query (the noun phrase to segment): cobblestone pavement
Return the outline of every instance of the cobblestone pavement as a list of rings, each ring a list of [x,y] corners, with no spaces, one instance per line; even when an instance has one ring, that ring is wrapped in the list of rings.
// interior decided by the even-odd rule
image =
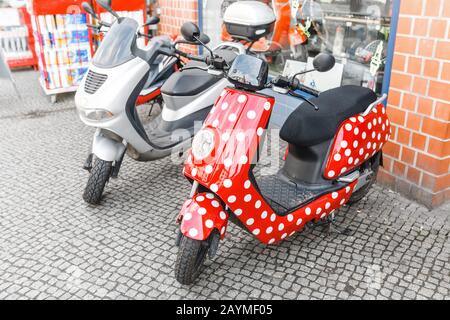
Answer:
[[[173,268],[177,251],[174,240],[177,229],[174,221],[183,201],[189,193],[189,185],[180,174],[182,167],[165,160],[148,163],[138,163],[126,158],[120,177],[107,186],[105,201],[99,208],[88,207],[80,198],[88,176],[81,168],[94,132],[79,121],[73,105],[73,95],[63,96],[56,105],[51,105],[38,88],[35,71],[14,72],[24,101],[15,99],[8,83],[0,82],[0,285],[0,299],[32,298],[45,299],[89,299],[93,298],[132,299],[222,298],[305,299],[401,299],[450,299],[450,263],[449,259],[450,205],[431,211],[386,189],[376,186],[367,198],[352,207],[346,207],[338,213],[338,223],[349,226],[356,232],[351,236],[327,235],[321,227],[307,230],[276,246],[265,247],[239,228],[232,226],[215,259],[209,262],[198,282],[190,287],[180,286],[173,277]]]

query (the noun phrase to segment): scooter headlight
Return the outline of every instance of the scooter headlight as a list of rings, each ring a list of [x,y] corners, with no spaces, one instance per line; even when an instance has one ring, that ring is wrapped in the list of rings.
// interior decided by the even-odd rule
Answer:
[[[202,160],[208,157],[212,152],[214,148],[215,144],[215,135],[211,130],[207,129],[203,129],[196,134],[193,140],[192,147],[192,151],[193,155],[196,160]]]
[[[101,109],[78,109],[81,117],[91,121],[103,121],[108,120],[114,117],[114,114],[109,111]]]

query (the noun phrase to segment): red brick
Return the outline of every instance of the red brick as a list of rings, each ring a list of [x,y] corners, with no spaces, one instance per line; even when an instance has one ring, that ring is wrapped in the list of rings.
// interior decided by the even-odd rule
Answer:
[[[426,60],[424,64],[424,75],[428,77],[438,78],[440,65],[439,61],[433,60]]]
[[[425,188],[430,190],[434,190],[436,182],[436,177],[425,172],[423,172],[421,186]]]
[[[414,150],[404,146],[402,146],[401,156],[401,160],[406,163],[412,165],[414,165],[415,161],[416,151],[414,151]]]
[[[430,30],[432,31],[430,35],[432,37],[437,38],[441,38],[441,39],[445,38],[446,33],[447,29],[447,21],[445,20],[439,20],[433,19],[431,22],[431,26]]]
[[[393,172],[396,176],[401,177],[405,177],[406,165],[398,161],[394,161],[393,168]]]
[[[392,88],[396,88],[401,90],[410,91],[411,87],[412,78],[408,75],[402,74],[396,72],[392,72],[391,81],[391,86]]]
[[[405,109],[407,109],[411,111],[415,111],[416,107],[416,103],[417,99],[415,95],[407,93],[406,92],[403,96],[402,108]]]
[[[436,81],[430,81],[429,88],[429,96],[439,99],[447,101],[450,101],[450,95],[449,84],[444,82]]]
[[[422,13],[422,0],[408,0],[406,1],[400,1],[401,6],[400,7],[400,14],[413,15],[421,15]]]
[[[447,174],[449,169],[450,159],[450,158],[444,159],[438,159],[422,153],[418,153],[417,158],[417,167],[422,169],[427,172],[431,173],[435,175],[440,175]]]
[[[413,57],[409,57],[408,62],[408,73],[411,73],[417,75],[421,75],[422,71],[422,60],[421,58]]]
[[[443,121],[450,121],[450,104],[448,103],[438,101],[436,102],[435,111],[435,117]]]
[[[433,58],[432,57],[435,44],[435,40],[429,39],[420,39],[419,41],[419,45],[418,54],[423,57]]]
[[[441,79],[446,81],[450,81],[450,64],[449,62],[445,62],[444,64],[443,62],[443,66],[441,75]],[[450,57],[449,58],[450,60]]]
[[[416,18],[414,23],[413,34],[416,36],[425,36],[429,33],[428,32],[429,19],[424,19]]]
[[[412,112],[408,112],[407,116],[406,125],[407,128],[417,131],[420,131],[422,120],[422,116]]]
[[[427,138],[426,136],[419,133],[413,133],[412,136],[412,147],[417,149],[424,150],[426,145]]]
[[[433,112],[433,101],[432,99],[424,98],[419,98],[417,112],[421,114],[430,116]]]
[[[450,141],[444,141],[432,138],[429,139],[428,153],[430,154],[441,158],[446,157],[450,155],[448,152]]]
[[[393,60],[393,64],[392,66],[393,70],[404,71],[405,71],[406,60],[406,56],[399,54],[395,54]]]
[[[419,185],[422,172],[422,171],[419,170],[412,167],[408,167],[407,170],[407,179],[411,182],[417,185]]]
[[[395,107],[391,106],[392,107],[388,107],[387,110],[388,117],[392,123],[395,123],[400,125],[404,125],[405,124],[406,112]]]
[[[435,57],[441,59],[448,60],[450,56],[450,41],[438,41],[436,46],[436,50]]]
[[[399,127],[397,130],[397,137],[396,141],[404,145],[408,145],[410,144],[410,140],[411,134],[410,130],[402,128]]]
[[[394,142],[390,141],[388,141],[383,148],[383,152],[387,155],[388,155],[396,159],[398,159],[400,154],[400,145]]]
[[[391,105],[398,107],[400,104],[400,100],[402,93],[399,91],[392,89],[390,89],[388,99],[388,104]]]
[[[423,120],[422,128],[422,132],[441,139],[449,139],[450,137],[449,131],[450,125],[446,122],[440,121],[436,119],[425,117]]]
[[[436,17],[440,15],[439,14],[441,6],[441,0],[426,0],[425,3],[425,15],[428,16]],[[448,0],[444,0],[444,2],[446,1]]]
[[[417,94],[424,95],[426,95],[427,92],[428,82],[430,80],[419,77],[415,77],[413,83],[413,92]]]
[[[443,17],[445,17],[450,18],[450,1],[446,1],[446,0],[444,2]]]
[[[433,190],[434,192],[438,192],[446,189],[450,187],[450,174],[445,174],[447,175],[441,176],[436,178],[435,183]]]
[[[405,34],[409,35],[411,33],[412,19],[408,17],[400,17],[398,23],[398,30],[397,30],[399,34]]]
[[[416,53],[417,43],[417,39],[416,37],[406,36],[397,36],[395,50],[396,52],[414,54]]]

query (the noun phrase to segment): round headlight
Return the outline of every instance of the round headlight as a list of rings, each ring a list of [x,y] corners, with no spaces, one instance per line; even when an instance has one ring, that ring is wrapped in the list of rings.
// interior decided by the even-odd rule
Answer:
[[[207,129],[203,129],[196,134],[193,140],[192,147],[192,152],[194,157],[198,160],[202,160],[208,157],[212,152],[214,148],[215,144],[215,137],[212,131]]]

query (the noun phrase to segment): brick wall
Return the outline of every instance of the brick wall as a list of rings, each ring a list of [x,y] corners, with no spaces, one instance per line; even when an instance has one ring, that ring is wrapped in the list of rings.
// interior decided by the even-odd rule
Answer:
[[[380,172],[379,181],[410,197],[431,207],[437,206],[450,199],[450,176],[449,172],[450,158],[450,43],[449,39],[450,21],[450,0],[402,0],[401,5],[388,105],[388,113],[393,124],[391,141],[385,146],[385,168]]]

